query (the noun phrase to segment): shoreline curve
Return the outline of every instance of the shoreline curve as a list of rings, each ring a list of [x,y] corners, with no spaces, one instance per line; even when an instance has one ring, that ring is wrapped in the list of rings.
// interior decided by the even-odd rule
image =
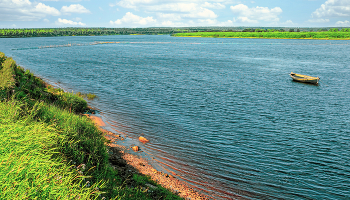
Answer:
[[[124,140],[125,138],[112,132],[102,128],[106,124],[101,117],[89,114],[85,114],[86,117],[90,118],[101,131],[105,134],[104,136],[110,143],[106,145],[110,148],[112,153],[109,154],[113,157],[119,157],[116,159],[121,159],[125,160],[128,165],[127,168],[130,168],[130,166],[135,169],[140,173],[144,175],[148,176],[154,181],[155,181],[163,187],[168,189],[174,193],[185,199],[198,200],[204,200],[215,199],[193,189],[191,185],[185,182],[178,179],[175,174],[167,174],[163,172],[156,170],[146,159],[141,156],[128,153],[126,151],[133,148],[117,144],[115,144],[115,141],[120,140]]]

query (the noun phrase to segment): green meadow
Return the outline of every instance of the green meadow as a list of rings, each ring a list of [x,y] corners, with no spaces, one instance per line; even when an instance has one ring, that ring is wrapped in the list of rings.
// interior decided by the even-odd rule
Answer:
[[[161,187],[147,177],[135,174],[127,179],[132,179],[132,184],[126,184],[126,180],[109,164],[108,141],[103,137],[103,133],[95,126],[91,120],[80,114],[87,111],[88,107],[83,95],[70,93],[49,86],[42,80],[36,77],[29,71],[17,66],[14,60],[0,52],[0,181],[0,199],[180,199],[180,197]],[[147,188],[149,183],[157,187]]]
[[[289,32],[274,30],[261,30],[257,29],[253,32],[201,32],[183,33],[179,33],[172,35],[178,37],[204,37],[227,38],[258,38],[281,39],[330,39],[334,40],[341,39],[350,40],[350,28],[346,28],[339,30],[335,28],[328,31],[316,32]]]

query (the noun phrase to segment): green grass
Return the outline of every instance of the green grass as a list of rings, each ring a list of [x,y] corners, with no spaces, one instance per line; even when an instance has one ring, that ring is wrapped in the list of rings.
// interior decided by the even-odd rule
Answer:
[[[175,195],[151,181],[148,177],[137,175],[133,177],[135,184],[131,187],[124,184],[123,180],[109,164],[109,156],[106,144],[108,141],[103,137],[103,133],[95,126],[91,120],[79,114],[87,110],[87,102],[81,97],[72,93],[67,93],[62,90],[48,86],[40,79],[36,77],[29,71],[17,66],[11,58],[7,58],[0,52],[1,71],[0,82],[0,170],[0,199],[134,199],[181,199]],[[157,186],[152,193],[148,192],[147,183]]]
[[[98,187],[103,187],[103,184],[97,182],[93,185],[89,187],[82,187],[91,176],[86,176],[79,174],[77,169],[71,168],[66,160],[66,156],[60,151],[60,147],[69,141],[69,136],[65,135],[55,126],[35,120],[35,116],[40,108],[43,108],[43,104],[37,104],[31,111],[27,108],[23,109],[24,105],[17,101],[13,100],[0,103],[0,135],[1,139],[0,154],[0,199],[21,199],[25,198],[36,199],[68,199],[79,198],[83,199],[96,198],[101,192],[94,189]]]
[[[277,31],[273,32],[206,32],[184,33],[178,33],[173,36],[180,37],[208,37],[231,38],[262,38],[293,39],[346,39],[350,39],[350,32],[344,31],[339,31],[331,32],[333,31],[323,32],[280,32]]]
[[[0,89],[3,90],[11,90],[13,87],[15,83],[15,80],[13,76],[14,72],[14,68],[15,62],[11,59],[13,58],[10,58],[3,61],[3,65],[1,66],[0,75],[2,81],[0,81]],[[1,60],[3,60],[2,58]]]

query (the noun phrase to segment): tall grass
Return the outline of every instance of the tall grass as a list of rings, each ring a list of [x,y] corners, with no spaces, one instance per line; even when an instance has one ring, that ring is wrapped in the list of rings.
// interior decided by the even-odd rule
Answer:
[[[14,95],[16,99],[20,99],[23,101],[32,105],[37,101],[42,101],[53,104],[58,107],[69,110],[76,113],[83,112],[87,109],[87,102],[83,98],[72,93],[64,92],[63,90],[50,87],[45,87],[44,81],[39,78],[35,77],[29,70],[25,70],[22,68],[16,65],[15,61],[11,58],[5,58],[1,65],[2,67],[0,71],[0,100],[6,99],[10,95]],[[1,54],[0,56],[0,62],[1,60]]]
[[[65,157],[60,150],[57,141],[68,141],[69,138],[52,125],[35,120],[33,115],[37,114],[37,106],[31,110],[22,109],[24,105],[14,100],[0,103],[0,135],[1,139],[0,154],[0,199],[22,199],[26,198],[33,199],[71,199],[75,198],[84,199],[96,198],[101,192],[93,188],[102,187],[101,183],[96,183],[92,186],[88,187],[83,187],[87,182],[83,180],[91,177],[79,174],[77,170],[72,168],[66,164]]]
[[[15,62],[11,59],[13,58],[10,58],[3,61],[2,64],[0,71],[0,90],[4,90],[7,89],[9,90],[13,88],[15,83],[15,80],[13,76],[14,74],[14,70]],[[0,58],[2,61],[3,59]]]
[[[131,177],[136,183],[131,187],[124,185],[122,179],[109,163],[109,156],[106,144],[108,142],[103,136],[103,132],[96,127],[91,120],[79,114],[87,110],[87,103],[83,98],[75,94],[66,92],[62,90],[49,87],[40,79],[35,77],[30,71],[17,66],[11,58],[7,58],[0,51],[0,86],[0,199],[128,199],[181,199],[159,185],[151,194],[144,189],[146,183],[156,184],[146,177],[140,176]]]
[[[4,53],[0,52],[0,69],[2,69],[2,64],[6,59],[6,57]]]

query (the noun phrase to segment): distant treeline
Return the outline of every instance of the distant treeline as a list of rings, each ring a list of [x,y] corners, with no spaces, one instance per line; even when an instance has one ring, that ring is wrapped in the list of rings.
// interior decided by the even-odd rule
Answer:
[[[152,35],[164,34],[180,36],[179,32],[180,33],[192,33],[199,34],[203,37],[246,37],[247,33],[262,33],[263,35],[267,35],[276,34],[276,32],[283,33],[281,32],[292,33],[292,32],[299,33],[304,33],[295,35],[302,35],[308,32],[318,33],[321,32],[349,32],[350,28],[344,28],[339,31],[338,28],[298,28],[276,27],[249,27],[251,28],[243,27],[179,27],[175,28],[167,27],[153,27],[151,28],[43,28],[21,29],[0,29],[0,38],[8,38],[31,37],[44,37],[67,36],[90,36],[113,35],[131,35],[135,34]],[[206,35],[202,32],[211,32],[210,35]],[[247,36],[250,37],[256,37],[258,36]],[[240,35],[243,31],[244,35]],[[258,37],[266,37],[260,35]],[[230,36],[233,34],[235,36]]]
[[[210,37],[233,38],[278,38],[283,39],[281,38],[292,39],[350,39],[350,28],[344,28],[340,30],[336,28],[332,28],[327,31],[311,32],[298,32],[300,31],[295,32],[291,30],[289,31],[284,31],[272,29],[266,30],[260,29],[256,29],[253,31],[249,30],[244,30],[240,32],[200,32],[184,33],[180,33],[174,34],[174,36],[183,37],[183,36],[190,37]]]
[[[188,30],[172,28],[44,28],[40,29],[0,29],[0,38],[7,38],[30,37],[43,37],[66,36],[90,36],[111,35],[120,35],[143,34],[151,35],[162,34],[172,34],[184,32],[188,32]]]

